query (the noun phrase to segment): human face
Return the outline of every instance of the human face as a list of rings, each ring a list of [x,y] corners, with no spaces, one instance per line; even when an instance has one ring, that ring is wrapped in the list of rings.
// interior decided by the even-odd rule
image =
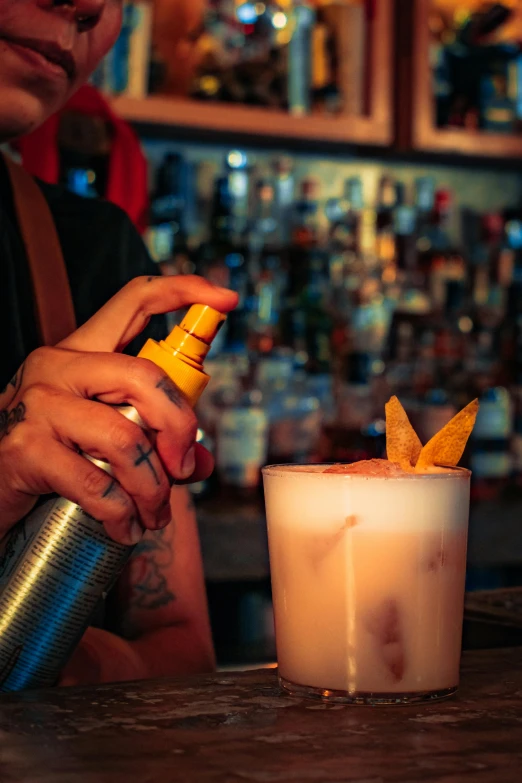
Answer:
[[[0,141],[4,141],[32,130],[62,106],[91,73],[116,40],[120,28],[123,0],[0,0]]]

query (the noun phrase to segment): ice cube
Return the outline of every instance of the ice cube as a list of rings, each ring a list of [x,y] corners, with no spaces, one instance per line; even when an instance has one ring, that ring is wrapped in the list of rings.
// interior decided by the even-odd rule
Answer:
[[[404,675],[406,663],[400,611],[398,603],[394,598],[387,599],[368,616],[366,624],[367,629],[376,639],[379,653],[394,682],[400,682]]]
[[[358,521],[356,514],[351,514],[346,517],[341,527],[331,534],[319,534],[313,538],[313,548],[311,551],[311,560],[314,568],[318,568],[326,557],[333,551],[343,538],[346,531],[354,527]]]
[[[447,560],[447,555],[443,547],[438,547],[426,557],[423,561],[423,570],[430,572],[436,572],[446,564]]]

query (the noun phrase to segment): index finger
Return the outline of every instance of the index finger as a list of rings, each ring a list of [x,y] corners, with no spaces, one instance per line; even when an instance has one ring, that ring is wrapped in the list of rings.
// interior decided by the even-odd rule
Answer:
[[[60,347],[78,351],[105,352],[121,351],[146,327],[152,315],[170,312],[192,304],[204,304],[224,312],[230,311],[237,305],[238,297],[235,292],[215,286],[203,278],[191,274],[172,277],[139,277],[134,279],[112,298],[88,321],[60,343]]]

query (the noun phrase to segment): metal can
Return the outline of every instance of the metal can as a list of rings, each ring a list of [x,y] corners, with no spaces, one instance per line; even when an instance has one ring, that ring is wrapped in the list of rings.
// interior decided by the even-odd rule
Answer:
[[[0,692],[54,685],[65,663],[79,641],[93,614],[122,571],[134,548],[117,543],[108,536],[102,524],[89,515],[78,505],[61,497],[42,498],[42,502],[18,523],[0,546]],[[130,406],[117,406],[121,413],[146,429],[137,411]],[[83,455],[110,474],[110,464]]]

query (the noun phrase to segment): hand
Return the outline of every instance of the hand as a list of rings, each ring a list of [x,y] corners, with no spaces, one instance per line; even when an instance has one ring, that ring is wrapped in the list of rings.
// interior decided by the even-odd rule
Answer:
[[[0,539],[16,521],[29,512],[40,495],[55,492],[78,504],[104,525],[108,534],[115,540],[125,544],[135,544],[141,537],[143,529],[161,529],[170,522],[169,475],[179,480],[200,480],[212,470],[211,456],[195,443],[197,425],[195,415],[174,383],[153,362],[117,353],[142,331],[153,314],[168,312],[193,303],[207,304],[221,311],[230,311],[237,303],[237,295],[194,276],[137,278],[127,285],[86,323],[55,348],[39,348],[31,354],[0,396]],[[141,428],[104,403],[128,403],[134,406],[148,427],[157,433],[154,449]],[[82,456],[79,450],[110,463],[114,474],[113,478]]]
[[[58,684],[62,686],[70,686],[87,685],[121,681],[128,681],[148,678],[149,674],[147,666],[138,652],[134,650],[130,643],[111,633],[101,629],[89,627],[84,634],[81,640],[61,674]]]

